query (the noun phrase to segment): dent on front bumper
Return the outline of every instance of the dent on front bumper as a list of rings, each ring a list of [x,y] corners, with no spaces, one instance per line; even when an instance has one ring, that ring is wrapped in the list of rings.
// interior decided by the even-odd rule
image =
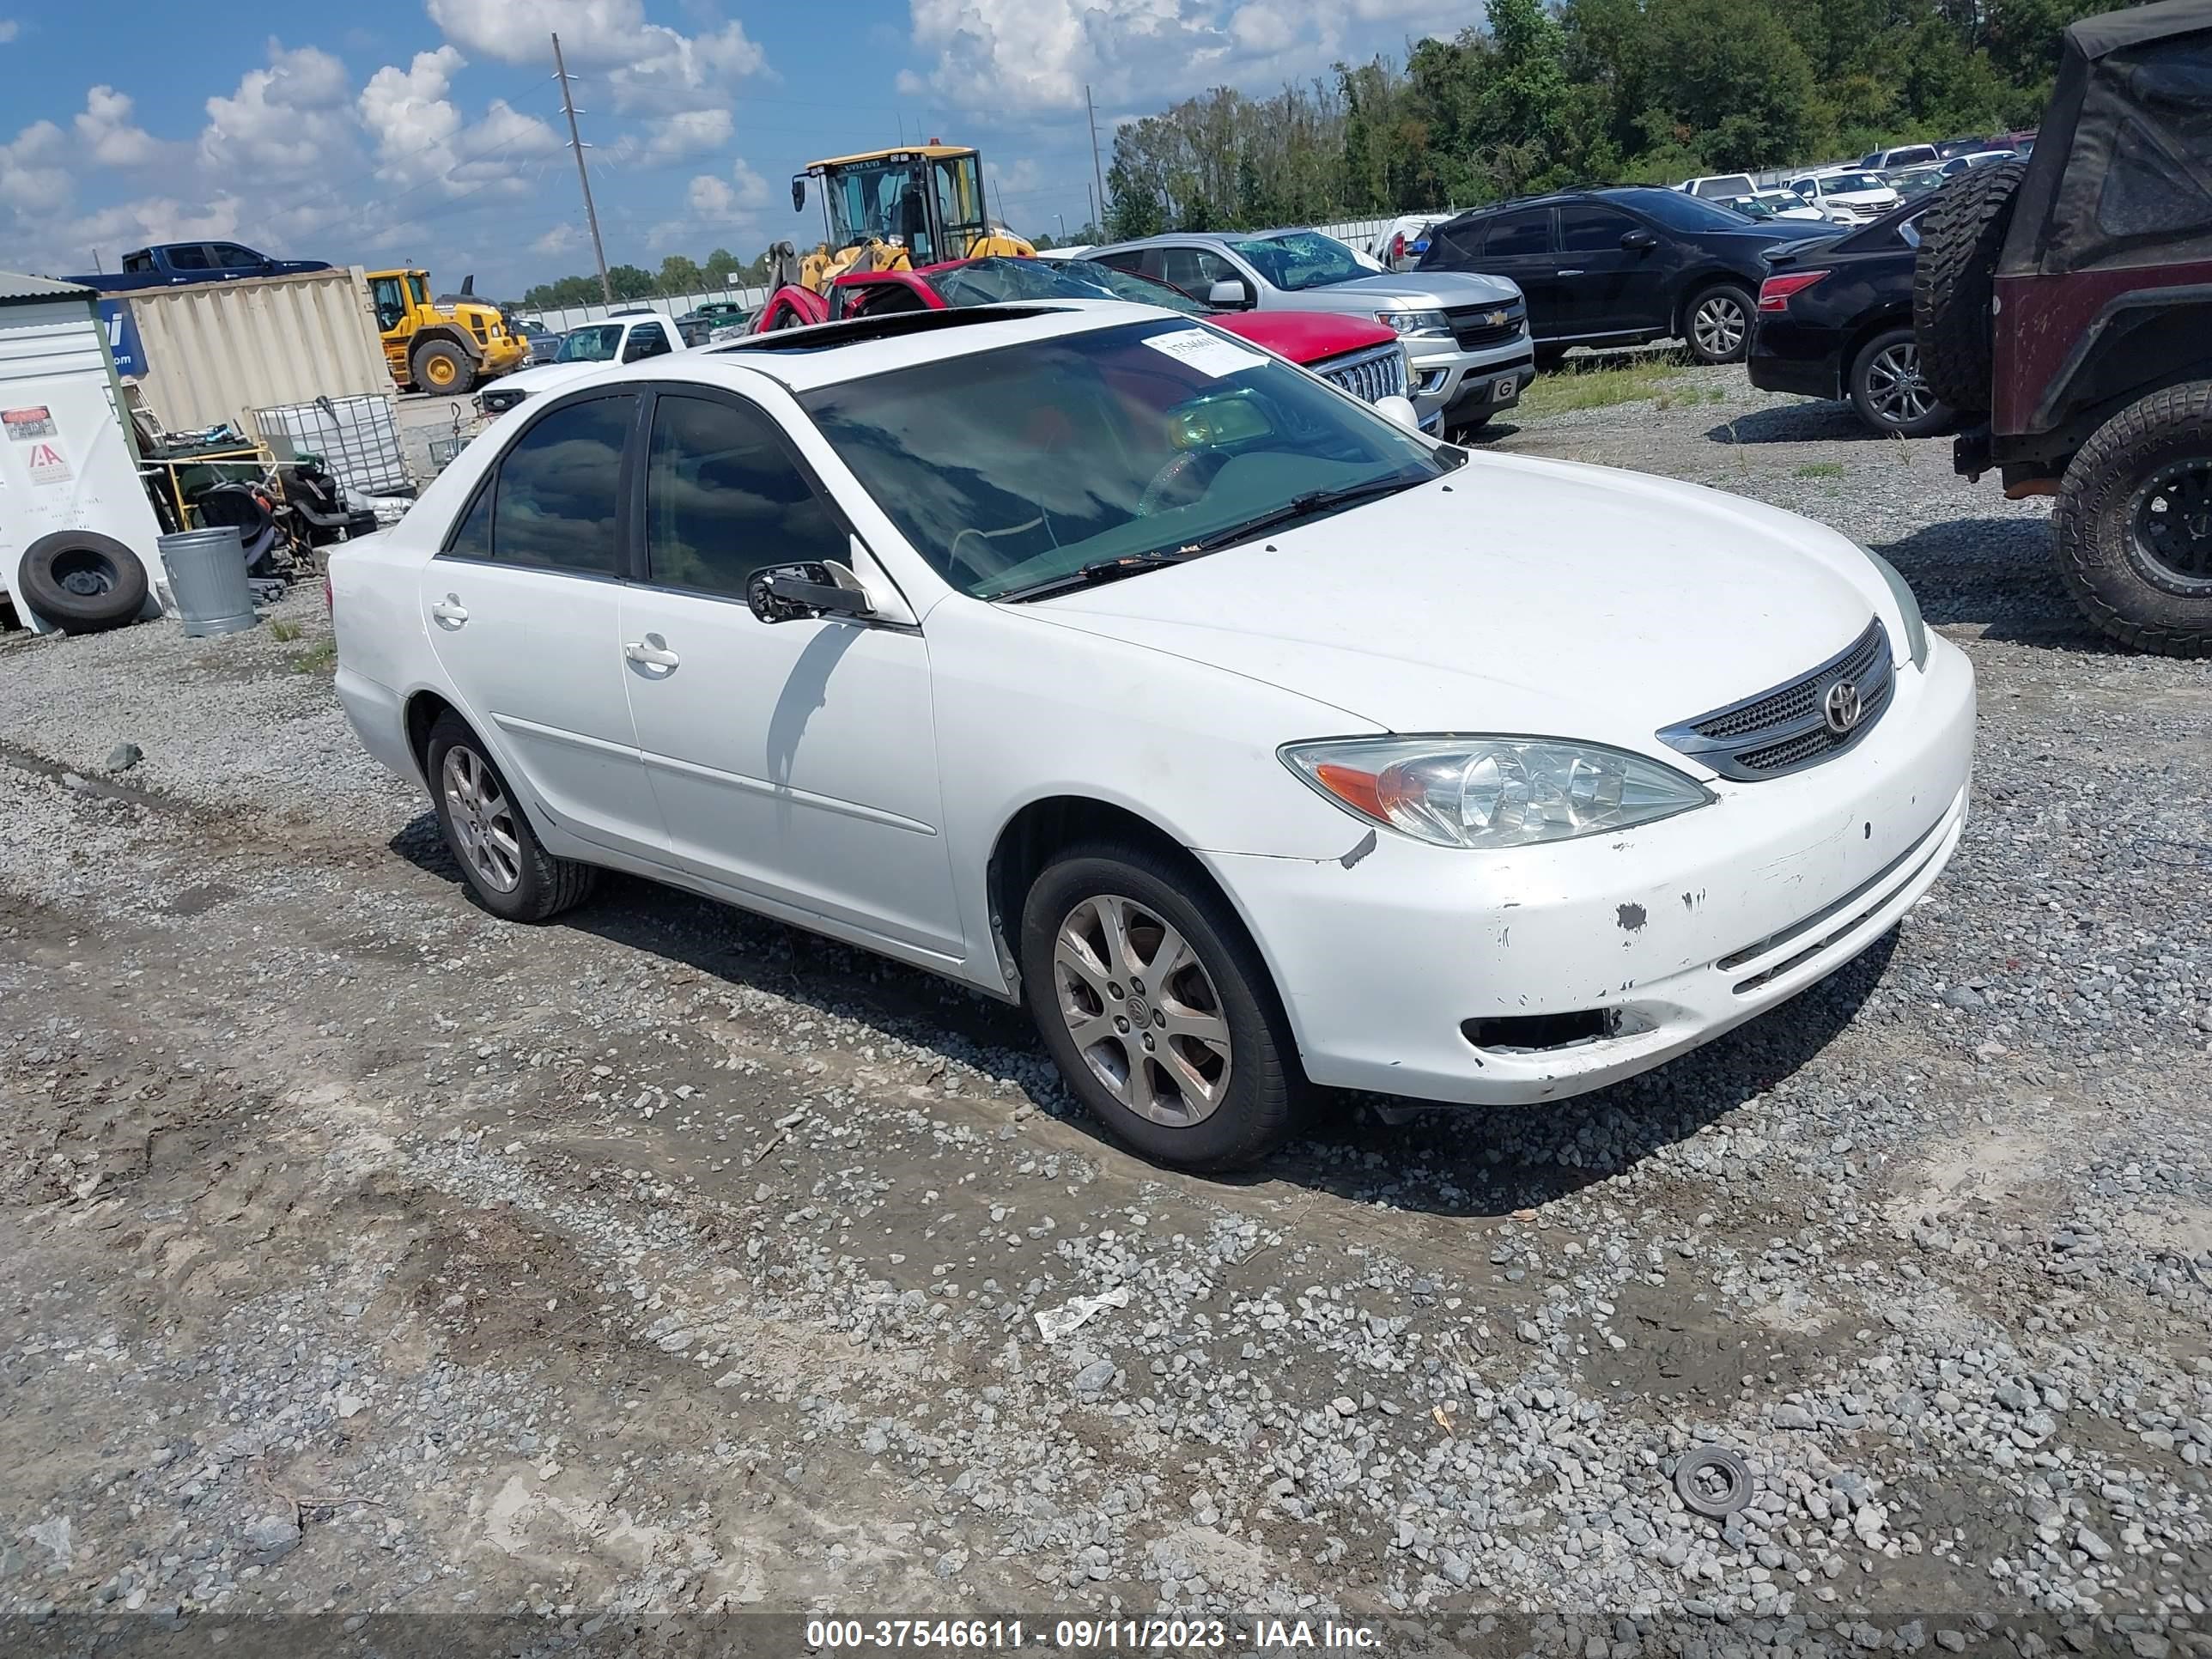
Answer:
[[[1933,884],[1957,846],[1965,822],[1974,714],[1972,669],[1957,649],[1935,639],[1925,671],[1907,671],[1881,726],[1846,755],[1791,776],[1743,784],[1714,781],[1715,805],[1622,834],[1486,854],[1436,848],[1385,830],[1364,854],[1326,862],[1202,854],[1249,924],[1285,997],[1308,1074],[1316,1082],[1458,1103],[1528,1103],[1568,1097],[1650,1069],[1783,1002],[1841,967],[1888,930]],[[1358,851],[1358,827],[1347,817],[1347,847]]]

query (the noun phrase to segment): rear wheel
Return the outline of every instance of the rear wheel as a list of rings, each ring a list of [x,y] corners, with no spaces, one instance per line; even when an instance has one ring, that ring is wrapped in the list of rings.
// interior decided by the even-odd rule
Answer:
[[[1033,884],[1024,902],[1020,951],[1026,999],[1049,1052],[1078,1097],[1107,1128],[1140,1153],[1162,1164],[1204,1171],[1240,1168],[1266,1155],[1288,1132],[1302,1084],[1285,1018],[1257,952],[1229,907],[1188,869],[1144,847],[1104,843],[1073,848],[1051,862]]]
[[[2179,658],[2212,654],[2212,382],[2196,382],[2152,393],[2122,411],[2094,433],[2067,468],[2056,503],[2053,522],[2061,573],[2084,612],[2104,634],[2131,647]]]
[[[449,713],[441,715],[431,729],[425,759],[441,830],[474,896],[485,908],[507,920],[526,921],[544,921],[581,902],[597,884],[597,868],[546,853],[518,801],[477,734],[457,715]]]
[[[475,382],[474,368],[466,354],[449,341],[434,340],[418,344],[410,359],[415,385],[422,392],[441,395],[457,395],[467,392]]]
[[[2008,228],[2025,163],[2006,162],[1968,170],[1937,191],[1918,222],[1922,240],[1916,255],[1913,285],[1914,324],[1923,375],[1936,396],[1958,411],[1982,412],[1990,406],[1992,364],[1990,308],[1996,266]]]
[[[1685,311],[1684,335],[1692,357],[1705,365],[1741,362],[1746,352],[1753,311],[1753,301],[1748,290],[1730,283],[1716,283],[1694,295]]]
[[[1852,361],[1849,380],[1850,398],[1861,418],[1876,431],[1911,438],[1926,437],[1944,429],[1954,418],[1952,410],[1936,398],[1920,372],[1920,355],[1913,329],[1899,326],[1869,339]]]

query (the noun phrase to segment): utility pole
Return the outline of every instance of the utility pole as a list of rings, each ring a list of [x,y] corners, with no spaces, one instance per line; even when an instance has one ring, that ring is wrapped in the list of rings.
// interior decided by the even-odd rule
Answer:
[[[1085,100],[1094,167],[1094,176],[1097,185],[1097,204],[1094,210],[1094,222],[1099,222],[1103,233],[1104,228],[1101,221],[1104,210],[1106,195],[1100,159],[1094,106],[1090,86],[1085,84]]]
[[[1097,206],[1091,181],[1085,181],[1086,203],[1089,210],[1088,225],[1103,235],[1104,230]]]
[[[611,307],[613,301],[605,258],[577,124],[576,116],[557,33],[552,33],[551,40],[566,118],[568,125],[605,301]]]

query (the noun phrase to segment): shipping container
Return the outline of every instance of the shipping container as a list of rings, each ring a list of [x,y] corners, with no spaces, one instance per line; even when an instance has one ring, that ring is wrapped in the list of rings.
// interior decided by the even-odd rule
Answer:
[[[139,397],[167,430],[188,432],[228,422],[250,434],[252,410],[317,399],[395,393],[363,272],[358,268],[143,291],[129,295],[126,303],[143,351]]]

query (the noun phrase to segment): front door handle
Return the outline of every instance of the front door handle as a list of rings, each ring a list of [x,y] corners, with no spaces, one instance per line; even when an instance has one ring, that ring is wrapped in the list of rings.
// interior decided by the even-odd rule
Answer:
[[[1555,273],[1557,276],[1562,277],[1577,276],[1586,273],[1581,267],[1559,270]]]
[[[431,613],[439,624],[450,631],[459,629],[468,620],[470,613],[461,604],[456,593],[449,592],[443,599],[433,605]]]
[[[647,634],[641,641],[625,643],[623,648],[625,657],[631,662],[655,668],[673,669],[680,661],[678,654],[667,647],[665,638],[658,634]]]

